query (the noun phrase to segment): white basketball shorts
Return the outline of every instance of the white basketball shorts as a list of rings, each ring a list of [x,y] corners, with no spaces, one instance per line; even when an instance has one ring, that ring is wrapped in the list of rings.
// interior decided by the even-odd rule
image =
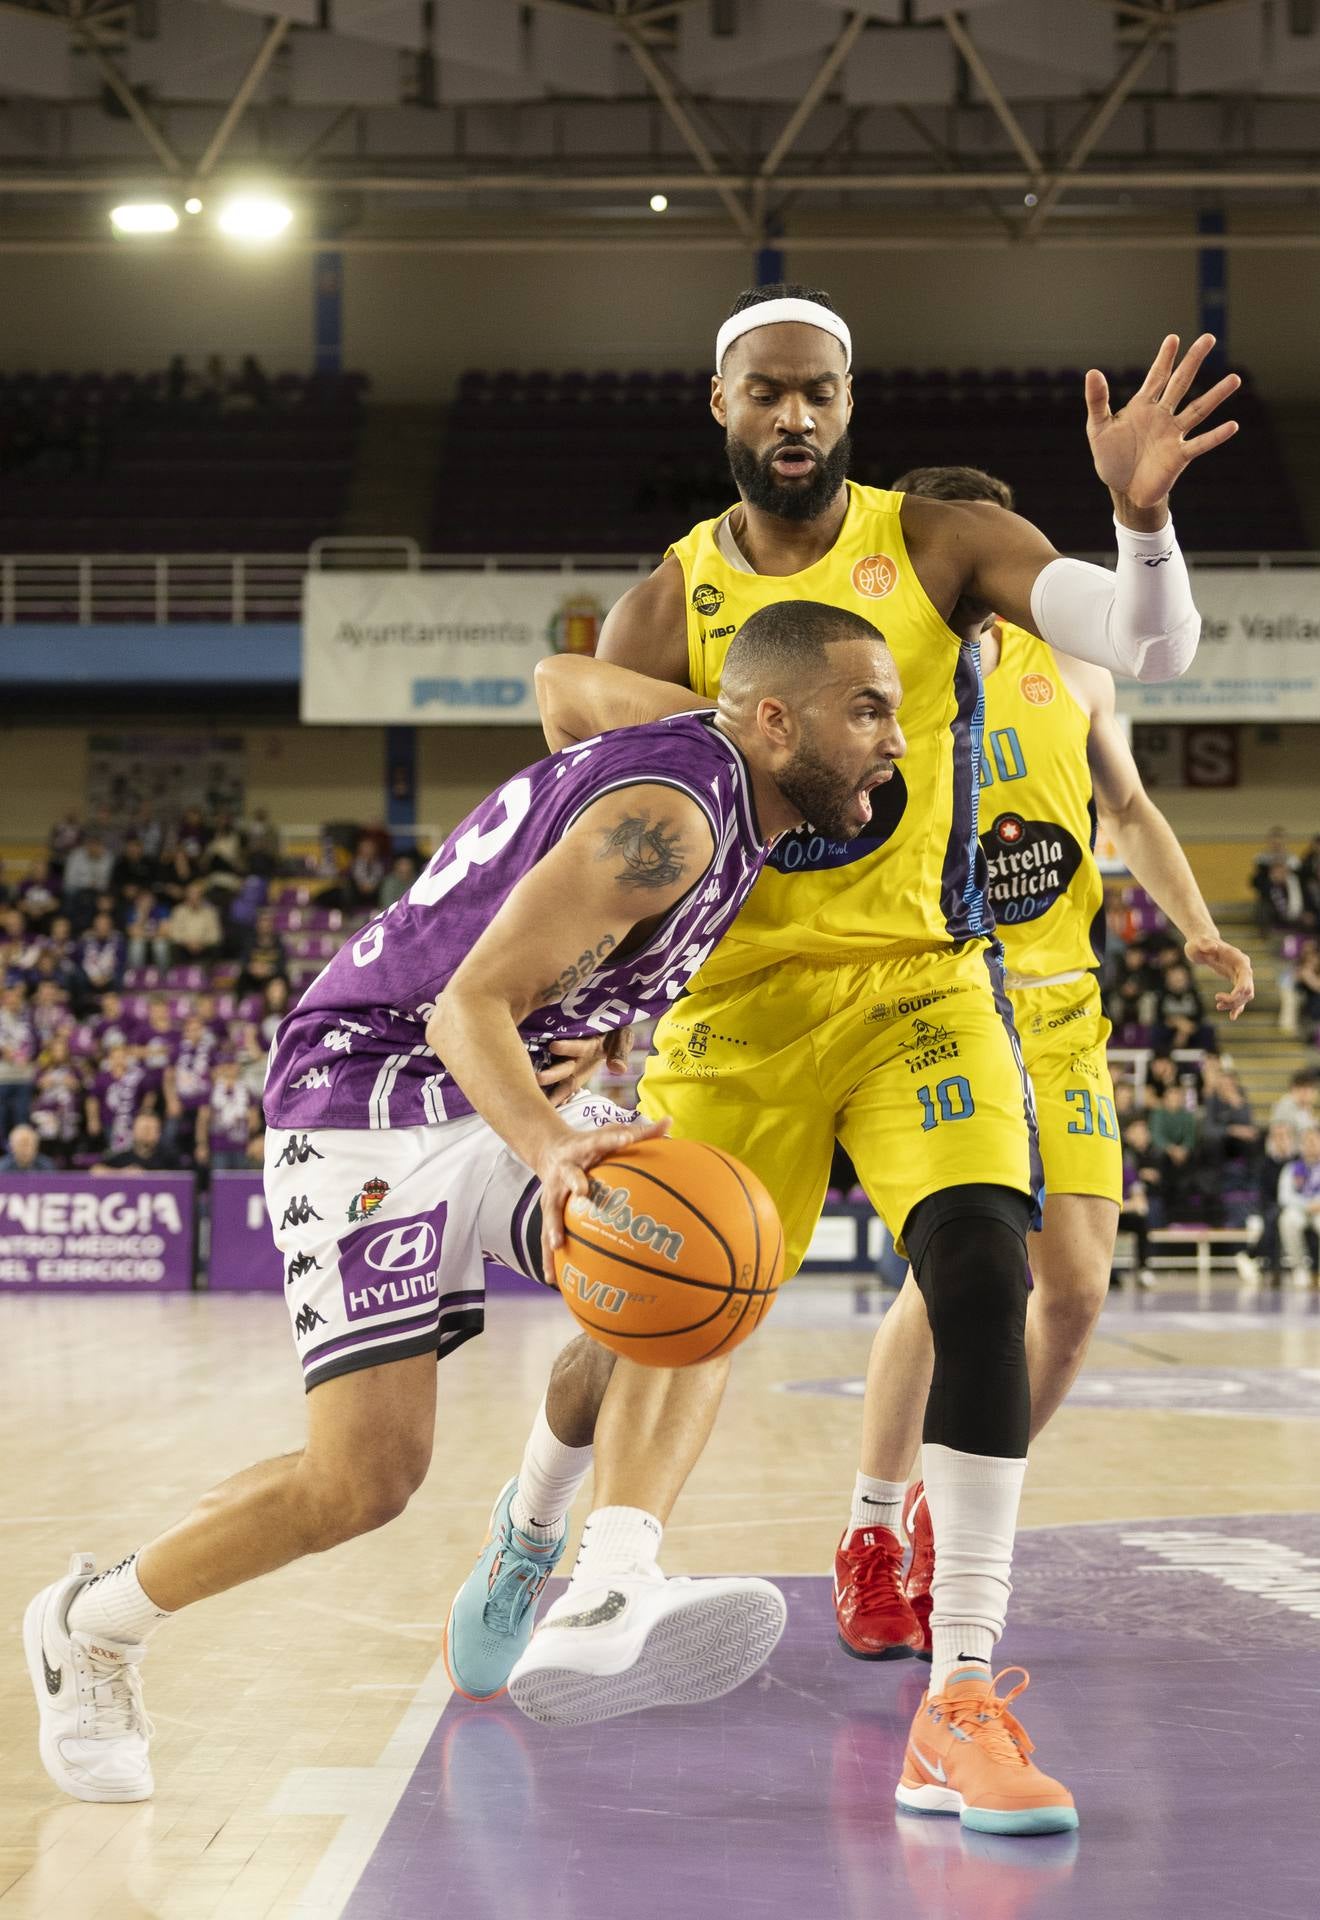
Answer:
[[[539,1183],[484,1120],[474,1117],[400,1129],[322,1129],[295,1133],[272,1127],[266,1134],[264,1184],[276,1244],[284,1262],[287,1301],[306,1388],[351,1371],[433,1351],[440,1359],[483,1329],[486,1255],[539,1280]],[[583,1129],[640,1118],[598,1095],[580,1094],[560,1109],[569,1125]]]

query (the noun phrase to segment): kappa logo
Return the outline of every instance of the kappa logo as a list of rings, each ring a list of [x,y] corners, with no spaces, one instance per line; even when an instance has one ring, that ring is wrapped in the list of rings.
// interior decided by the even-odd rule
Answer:
[[[377,1210],[390,1190],[389,1183],[378,1177],[366,1181],[350,1203],[347,1212],[349,1223],[358,1223],[371,1217]]]
[[[319,1221],[323,1218],[311,1204],[309,1198],[304,1195],[289,1202],[282,1217],[280,1230],[283,1231],[293,1226],[304,1226],[314,1219]]]
[[[898,581],[899,571],[896,563],[890,556],[883,554],[872,554],[858,560],[852,570],[851,578],[854,589],[860,594],[869,598],[883,598],[892,592]]]
[[[636,1244],[649,1246],[673,1263],[684,1246],[684,1236],[674,1228],[643,1213],[635,1213],[631,1207],[629,1190],[624,1187],[607,1187],[600,1180],[590,1179],[586,1206],[587,1216],[593,1224],[609,1228]],[[576,1197],[570,1204],[570,1211],[580,1209],[584,1203]]]
[[[309,1069],[290,1084],[296,1089],[329,1089],[331,1082],[330,1068],[326,1066],[316,1066]]]
[[[313,1269],[319,1270],[319,1262],[316,1257],[300,1251],[291,1259],[286,1276],[286,1286]]]
[[[300,1307],[295,1319],[295,1332],[300,1337],[305,1336],[317,1326],[326,1324],[325,1317],[308,1303],[303,1303]]]
[[[1021,677],[1019,687],[1022,696],[1030,705],[1045,706],[1051,704],[1055,698],[1055,686],[1046,674],[1036,672],[1029,672]]]
[[[401,1271],[416,1272],[425,1267],[436,1256],[438,1241],[434,1228],[427,1221],[416,1221],[384,1231],[369,1242],[364,1251],[364,1257],[368,1266],[378,1272],[392,1273]]]
[[[321,1043],[328,1050],[349,1054],[352,1050],[353,1040],[352,1034],[342,1029],[333,1029],[325,1035]]]
[[[701,616],[709,618],[716,614],[724,604],[725,595],[722,590],[709,583],[701,583],[694,588],[691,597],[692,606]]]
[[[291,1134],[275,1164],[279,1167],[305,1164],[310,1158],[323,1159],[324,1155],[311,1144],[308,1134]]]

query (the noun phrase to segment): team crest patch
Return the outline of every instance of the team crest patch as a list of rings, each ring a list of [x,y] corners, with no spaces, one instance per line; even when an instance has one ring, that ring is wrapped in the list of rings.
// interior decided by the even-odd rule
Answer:
[[[356,1223],[370,1218],[378,1209],[389,1191],[389,1183],[379,1178],[374,1178],[365,1182],[348,1206],[347,1215],[349,1222]]]
[[[1039,706],[1044,706],[1052,703],[1055,697],[1055,690],[1053,682],[1047,675],[1037,672],[1030,672],[1022,676],[1020,682],[1020,691],[1023,697],[1028,703]]]
[[[855,562],[851,576],[853,587],[858,593],[870,598],[884,598],[893,590],[898,580],[898,567],[894,560],[885,554],[871,554]]]
[[[717,613],[724,603],[725,596],[722,590],[709,583],[700,583],[694,588],[691,598],[694,609],[703,617],[710,617]]]

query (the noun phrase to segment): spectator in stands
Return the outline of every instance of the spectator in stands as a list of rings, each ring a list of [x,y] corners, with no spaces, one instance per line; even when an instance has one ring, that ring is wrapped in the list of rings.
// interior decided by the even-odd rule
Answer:
[[[26,1122],[30,1109],[35,1068],[36,1040],[26,1006],[25,987],[20,983],[0,987],[0,1137],[6,1137],[13,1126]]]
[[[1243,1184],[1254,1184],[1256,1162],[1261,1146],[1261,1131],[1254,1121],[1250,1107],[1235,1076],[1216,1055],[1209,1054],[1204,1062],[1201,1149],[1203,1164],[1216,1184],[1225,1176],[1232,1175]]]
[[[1286,1128],[1288,1132],[1288,1152],[1294,1156],[1301,1151],[1301,1134],[1316,1124],[1317,1082],[1319,1077],[1313,1068],[1305,1067],[1293,1072],[1288,1091],[1276,1102],[1270,1116],[1270,1129]]]
[[[284,945],[277,930],[273,909],[263,908],[258,913],[242,954],[242,969],[235,984],[235,992],[240,999],[252,994],[262,994],[271,979],[288,977],[287,958]]]
[[[1264,1267],[1272,1273],[1275,1285],[1279,1283],[1282,1264],[1282,1253],[1278,1231],[1280,1181],[1285,1168],[1297,1155],[1291,1127],[1284,1123],[1269,1127],[1258,1164],[1258,1209],[1262,1222],[1262,1232],[1255,1251],[1256,1280]],[[1244,1278],[1252,1279],[1251,1273],[1244,1273]]]
[[[132,914],[126,929],[126,957],[129,968],[141,970],[152,964],[162,971],[171,964],[171,951],[169,939],[165,931],[166,910],[153,894],[144,890],[138,893],[133,903]]]
[[[93,917],[90,928],[77,943],[75,953],[78,981],[82,994],[90,999],[106,991],[118,989],[121,985],[126,951],[125,937],[118,932],[109,912],[99,911]]]
[[[1290,849],[1288,831],[1281,825],[1275,825],[1270,829],[1265,846],[1254,856],[1252,874],[1253,881],[1259,873],[1281,863],[1294,870],[1300,863]]]
[[[209,1097],[217,1048],[216,1036],[195,1011],[185,1019],[173,1065],[172,1092],[166,1107],[172,1140],[186,1149],[191,1148],[195,1135],[198,1113]]]
[[[143,891],[150,894],[155,884],[157,873],[157,862],[147,854],[141,837],[131,833],[125,840],[113,867],[112,888],[118,898],[133,900]]]
[[[72,1056],[67,1035],[58,1033],[45,1047],[37,1059],[30,1116],[43,1145],[58,1166],[66,1168],[70,1165],[82,1128],[85,1085],[83,1075]]]
[[[51,830],[48,841],[50,871],[57,876],[61,874],[69,856],[81,840],[82,829],[76,816],[70,811]]]
[[[103,1139],[111,1153],[126,1150],[131,1143],[134,1121],[141,1108],[155,1100],[147,1084],[146,1070],[133,1056],[124,1040],[116,1039],[106,1050],[100,1071],[95,1072],[86,1102],[87,1132],[92,1138]]]
[[[56,955],[44,953],[27,1004],[27,1015],[32,1026],[38,1051],[43,1051],[56,1037],[69,1035],[75,1023],[70,1009],[68,991],[59,980],[46,976],[42,970],[56,964]]]
[[[377,910],[385,871],[376,840],[372,837],[363,835],[358,841],[354,857],[347,874],[344,888],[346,908],[352,911]]]
[[[1294,989],[1298,997],[1302,1020],[1311,1027],[1320,1022],[1320,941],[1310,939],[1304,943],[1293,972]]]
[[[1285,1166],[1280,1177],[1279,1196],[1279,1236],[1286,1264],[1291,1268],[1294,1287],[1309,1288],[1313,1283],[1316,1266],[1312,1251],[1320,1231],[1320,1128],[1307,1127],[1302,1134],[1300,1153]]]
[[[180,1036],[175,1030],[168,999],[161,995],[154,995],[148,1004],[146,1029],[138,1038],[137,1057],[147,1073],[147,1087],[155,1096],[158,1110],[169,1112],[175,1100],[174,1067],[180,1048]]]
[[[73,849],[66,862],[62,878],[62,892],[64,910],[79,931],[90,923],[97,906],[98,897],[110,888],[114,870],[114,855],[101,839],[93,835]]]
[[[0,1174],[20,1174],[57,1171],[55,1162],[41,1152],[39,1135],[33,1126],[23,1123],[13,1127],[8,1134],[8,1151],[0,1160]]]
[[[164,923],[163,932],[170,942],[175,961],[182,964],[205,962],[219,956],[223,935],[222,924],[217,910],[205,897],[204,883],[195,879],[186,887],[183,898]]]
[[[259,1106],[264,1088],[266,1064],[266,1054],[261,1045],[256,1024],[249,1021],[239,1021],[231,1030],[233,1037],[233,1050],[238,1063],[239,1077],[248,1087]]]
[[[103,1155],[90,1170],[94,1174],[104,1174],[112,1171],[135,1175],[151,1172],[177,1171],[182,1169],[183,1163],[178,1153],[163,1143],[160,1116],[154,1112],[145,1111],[137,1113],[132,1122],[130,1137],[124,1146]]]
[[[1137,1116],[1123,1129],[1123,1202],[1119,1225],[1120,1231],[1132,1233],[1136,1240],[1136,1280],[1144,1289],[1153,1284],[1149,1261],[1149,1231],[1161,1223],[1164,1175],[1161,1159],[1152,1144],[1149,1124],[1143,1116]]]
[[[395,857],[389,872],[385,876],[379,892],[378,907],[385,908],[395,905],[417,878],[418,865],[414,854],[403,852]]]
[[[246,858],[241,834],[230,816],[224,815],[219,820],[204,849],[201,859],[201,870],[206,879],[211,897],[220,905],[236,893],[246,872]]]
[[[268,1049],[278,1027],[289,1007],[290,995],[287,979],[276,977],[267,984],[263,998],[263,1013],[258,1030],[262,1046]]]
[[[279,843],[278,832],[265,809],[256,809],[247,823],[244,832],[247,864],[249,872],[269,878],[277,872],[279,859]]]
[[[183,845],[176,845],[168,850],[159,864],[156,891],[160,897],[176,905],[183,900],[188,888],[199,880],[199,862]]]
[[[214,1049],[224,1044],[227,1038],[227,1021],[219,1014],[215,992],[208,989],[198,994],[194,1000],[192,1010]]]
[[[1150,1142],[1163,1161],[1162,1191],[1166,1206],[1174,1217],[1187,1205],[1196,1170],[1196,1157],[1200,1130],[1197,1114],[1188,1107],[1184,1090],[1176,1084],[1165,1088],[1156,1106],[1149,1113]]]
[[[1320,917],[1320,834],[1316,834],[1312,838],[1298,866],[1298,874],[1302,887],[1306,907],[1313,916]]]
[[[209,1164],[213,1171],[240,1170],[250,1165],[250,1146],[259,1129],[260,1105],[246,1082],[240,1078],[238,1057],[231,1052],[218,1056],[208,1095],[197,1113],[195,1156],[200,1164]]]
[[[1203,1050],[1214,1047],[1214,1034],[1204,1017],[1204,1003],[1188,967],[1180,962],[1169,968],[1156,998],[1156,1021],[1155,1044],[1162,1049]]]
[[[1260,925],[1265,932],[1281,932],[1296,931],[1314,923],[1315,916],[1308,911],[1302,885],[1296,868],[1278,860],[1266,868],[1258,868],[1253,875],[1253,887],[1258,896]]]
[[[47,883],[44,871],[34,866],[21,881],[16,902],[24,914],[27,925],[35,932],[44,932],[57,914],[60,902]]]

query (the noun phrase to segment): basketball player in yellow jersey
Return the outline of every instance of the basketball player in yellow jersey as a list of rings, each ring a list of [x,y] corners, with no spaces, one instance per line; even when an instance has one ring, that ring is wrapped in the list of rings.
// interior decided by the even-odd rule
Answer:
[[[1030,1411],[1025,1349],[1026,1239],[1036,1195],[1029,1091],[1003,991],[975,822],[984,699],[976,650],[948,625],[959,599],[970,598],[1095,663],[1146,678],[1172,678],[1190,663],[1201,626],[1168,512],[1168,492],[1188,463],[1232,436],[1231,421],[1187,439],[1238,386],[1231,374],[1194,402],[1186,396],[1214,341],[1203,335],[1180,361],[1176,336],[1167,336],[1139,393],[1116,415],[1099,372],[1086,376],[1088,428],[1097,473],[1114,500],[1119,562],[1114,573],[1060,557],[1037,528],[993,505],[912,499],[847,482],[851,336],[824,295],[777,286],[742,297],[718,333],[711,405],[741,498],[732,511],[695,529],[609,613],[599,649],[603,659],[713,699],[731,638],[759,605],[801,597],[865,610],[885,634],[901,680],[907,756],[851,854],[824,835],[789,836],[731,930],[660,1027],[641,1092],[644,1112],[670,1116],[674,1131],[725,1144],[756,1169],[777,1201],[793,1263],[804,1253],[823,1200],[834,1138],[842,1138],[873,1201],[905,1242],[932,1325],[936,1361],[923,1431],[923,1477],[941,1559],[935,1589],[931,1699],[942,1723],[968,1735],[943,1761],[941,1808],[998,1831],[1049,1831],[1077,1824],[1071,1796],[1005,1739],[1004,1708],[991,1687],[990,1654],[1003,1626]],[[617,1363],[610,1402],[636,1391],[659,1446],[653,1470],[681,1485],[713,1420],[727,1369],[716,1362],[674,1379],[684,1418],[668,1421],[651,1380],[621,1386]],[[617,1565],[654,1552],[661,1535],[640,1476],[607,1523]],[[539,1632],[519,1661],[572,1661],[570,1645],[609,1635],[619,1610],[604,1598],[575,1612],[571,1631]],[[538,1482],[566,1500],[588,1449],[564,1447]],[[599,1576],[593,1514],[584,1549]],[[945,1032],[934,1042],[923,1031],[932,1008]]]
[[[1122,1188],[1121,1149],[1106,1051],[1109,1033],[1094,972],[1103,954],[1103,884],[1092,850],[1096,812],[1130,872],[1184,936],[1187,956],[1227,980],[1216,1006],[1235,1020],[1254,994],[1250,958],[1222,940],[1174,832],[1146,793],[1116,714],[1113,676],[963,602],[952,620],[980,650],[986,689],[979,825],[988,868],[987,892],[1004,950],[1008,994],[1035,1097],[1045,1194],[1041,1230],[1028,1240],[1034,1287],[1026,1321],[1032,1440],[1054,1414],[1075,1378],[1107,1293]],[[878,1660],[930,1650],[928,1623],[934,1556],[919,1485],[907,1499],[915,1552],[907,1581],[901,1584],[903,1490],[919,1445],[932,1361],[931,1327],[911,1274],[873,1341],[865,1402],[861,1467],[835,1567],[835,1605],[841,1646],[855,1658]],[[973,467],[915,469],[895,483],[898,490],[928,498],[1014,504],[1007,484]],[[932,1046],[942,1030],[938,1009],[926,1021]]]

